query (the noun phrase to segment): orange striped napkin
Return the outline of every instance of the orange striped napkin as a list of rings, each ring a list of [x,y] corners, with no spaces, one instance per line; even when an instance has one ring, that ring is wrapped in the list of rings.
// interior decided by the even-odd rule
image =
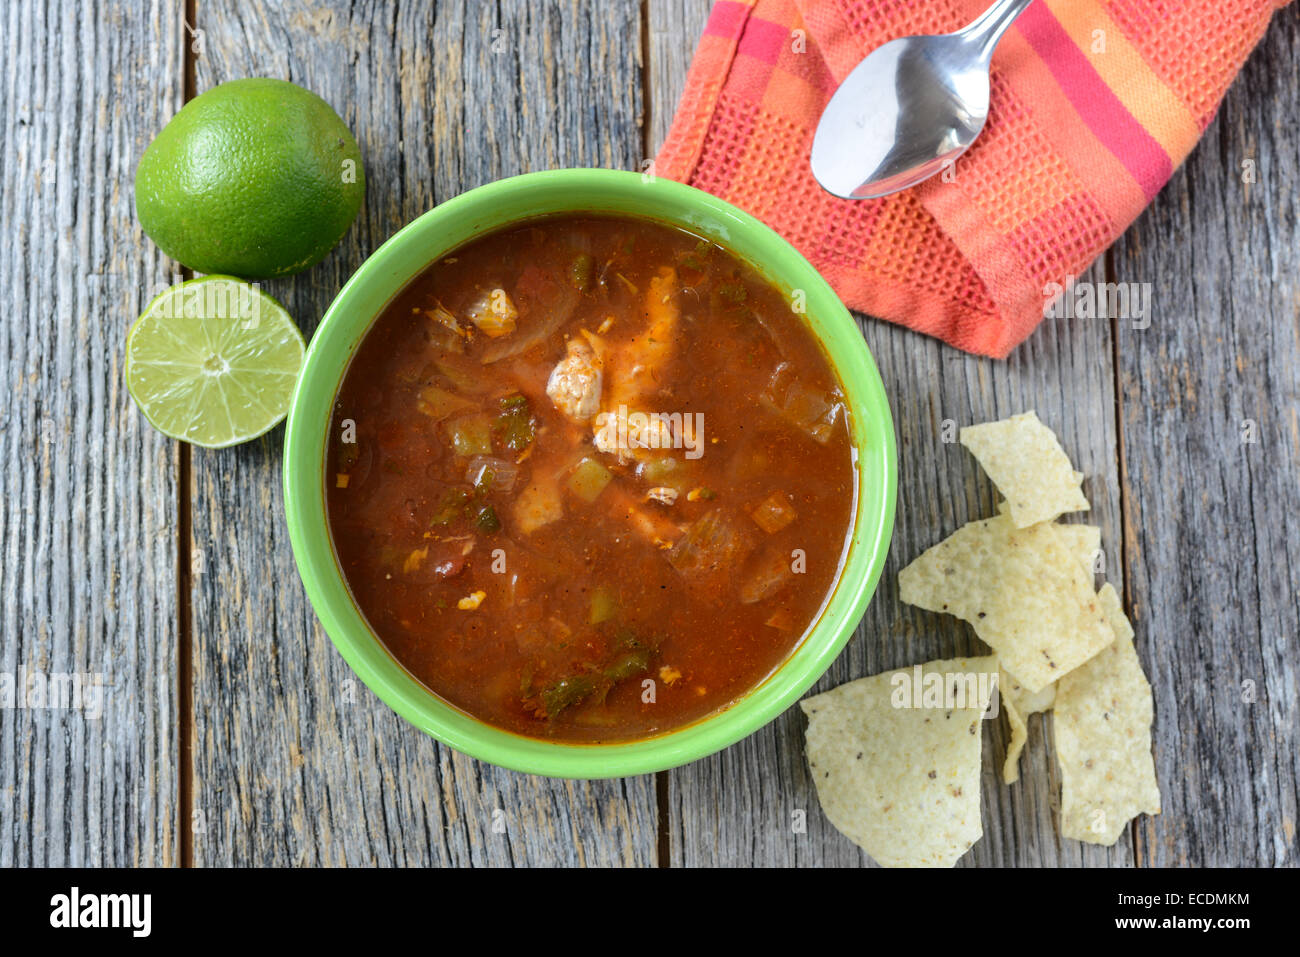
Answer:
[[[746,209],[783,234],[823,273],[850,307],[925,332],[971,352],[1003,358],[1040,323],[1049,295],[1082,272],[1138,215],[1191,150],[1250,51],[1261,37],[1279,0],[1036,0],[1007,33],[993,57],[990,120],[976,144],[945,176],[881,200],[843,201],[819,190],[807,162],[820,111],[837,85],[870,50],[901,35],[952,32],[974,19],[991,0],[718,0],[695,55],[673,125],[654,165],[656,174],[689,183]]]

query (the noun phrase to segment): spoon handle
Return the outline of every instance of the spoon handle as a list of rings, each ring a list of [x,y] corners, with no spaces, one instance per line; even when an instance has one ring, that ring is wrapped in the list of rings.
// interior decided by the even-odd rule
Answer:
[[[1020,16],[1033,0],[997,0],[982,15],[961,31],[978,49],[982,58],[988,60],[997,44],[1008,27]]]

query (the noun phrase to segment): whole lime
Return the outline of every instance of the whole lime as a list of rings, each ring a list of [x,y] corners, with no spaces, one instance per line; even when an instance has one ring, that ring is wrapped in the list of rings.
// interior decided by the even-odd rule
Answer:
[[[135,178],[136,211],[143,229],[167,255],[197,272],[227,274],[251,280],[291,275],[317,263],[337,244],[356,217],[363,201],[365,181],[357,142],[338,114],[320,97],[292,83],[270,78],[249,78],[222,83],[186,104],[150,144],[140,161]]]

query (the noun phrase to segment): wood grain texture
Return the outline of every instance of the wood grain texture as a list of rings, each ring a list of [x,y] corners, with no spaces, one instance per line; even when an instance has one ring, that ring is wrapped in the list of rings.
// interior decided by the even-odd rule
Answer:
[[[131,188],[135,159],[181,102],[181,23],[172,4],[50,3],[22,0],[0,10],[4,69],[0,75],[0,121],[3,131],[0,279],[0,359],[5,387],[0,396],[0,454],[5,464],[5,493],[0,509],[0,675],[98,674],[104,709],[23,710],[0,708],[0,865],[168,865],[177,860],[175,664],[175,448],[139,415],[124,389],[122,359],[125,333],[169,268],[135,224]]]
[[[986,653],[963,622],[903,605],[897,600],[897,570],[967,521],[994,513],[994,490],[973,459],[955,440],[955,428],[1032,409],[1057,432],[1078,468],[1086,472],[1092,513],[1072,519],[1101,525],[1111,580],[1118,585],[1120,533],[1111,331],[1108,321],[1049,321],[1005,363],[976,358],[887,323],[861,317],[865,338],[880,368],[894,412],[900,463],[899,506],[892,547],[879,590],[853,640],[811,694],[866,675],[958,654]],[[820,810],[802,751],[806,719],[793,708],[773,724],[717,756],[671,773],[672,860],[674,864],[759,866],[867,864],[870,859],[830,825]],[[999,774],[1009,735],[1004,718],[985,727],[984,835],[962,865],[1107,865],[1132,863],[1134,856],[1127,836],[1112,850],[1057,839],[1054,810],[1060,782],[1042,717],[1033,717],[1018,784],[1003,786]],[[686,63],[707,17],[708,3],[651,2],[651,123],[661,139],[682,84]],[[1104,281],[1100,265],[1084,279]],[[793,827],[802,818],[806,834]]]
[[[1300,382],[1300,252],[1296,239],[1300,208],[1300,95],[1294,79],[1300,63],[1300,16],[1294,7],[1280,12],[1190,160],[1114,252],[1118,277],[1151,283],[1154,314],[1149,329],[1121,329],[1117,345],[1121,390],[1126,561],[1138,648],[1156,692],[1156,758],[1164,811],[1139,829],[1139,858],[1143,864],[1187,866],[1300,864],[1296,832],[1300,737],[1300,518],[1300,425],[1296,422]]]
[[[105,714],[0,708],[0,865],[179,864],[179,821],[191,827],[195,864],[652,865],[659,861],[655,778],[563,783],[500,771],[440,746],[400,720],[353,676],[316,624],[293,565],[280,495],[280,431],[236,450],[192,453],[192,486],[193,806],[180,806],[177,767],[177,447],[145,424],[123,387],[121,359],[126,326],[174,269],[135,224],[130,180],[140,153],[182,103],[184,42],[198,42],[197,89],[250,74],[285,77],[315,90],[336,106],[360,140],[370,186],[360,221],[324,263],[296,279],[266,284],[309,332],[346,277],[391,233],[436,202],[504,175],[573,164],[634,168],[663,141],[709,0],[401,3],[397,0],[274,4],[199,0],[199,36],[186,38],[175,2],[72,3],[18,0],[2,8],[0,299],[9,308],[0,326],[0,447],[8,492],[0,509],[0,673],[103,673]],[[1085,486],[1107,550],[1107,579],[1123,589],[1156,696],[1156,757],[1165,813],[1138,822],[1113,850],[1059,840],[1054,809],[1059,784],[1045,719],[1032,717],[1020,783],[1006,788],[997,776],[1008,735],[1003,719],[985,728],[985,836],[962,865],[1296,865],[1300,628],[1300,254],[1295,237],[1300,214],[1300,13],[1283,10],[1195,153],[1110,256],[1084,279],[1151,282],[1154,311],[1149,329],[1107,320],[1050,320],[1005,363],[976,359],[880,321],[861,319],[894,407],[900,462],[899,517],[882,585],[854,639],[814,692],[887,669],[984,649],[964,624],[898,603],[897,570],[966,520],[993,513],[994,491],[973,460],[944,430],[1035,408],[1089,477]],[[715,757],[665,775],[669,861],[675,865],[858,865],[870,862],[821,815],[802,752],[805,720],[797,709]]]
[[[648,33],[648,61],[646,65],[646,76],[649,93],[647,133],[648,159],[656,154],[666,138],[683,88],[690,63],[712,6],[711,0],[645,0],[644,26]]]
[[[193,841],[198,864],[653,864],[658,836],[653,777],[601,782],[549,781],[502,771],[448,750],[403,722],[356,680],[316,624],[293,566],[280,493],[280,429],[238,450],[194,455],[194,550],[203,559],[194,581],[195,808],[204,827]],[[503,175],[568,165],[636,167],[640,152],[639,8],[634,4],[534,3],[333,3],[269,5],[204,0],[198,7],[207,47],[197,64],[198,91],[233,77],[268,74],[301,83],[331,102],[358,136],[369,177],[366,203],[358,223],[322,265],[295,279],[267,285],[309,332],[347,276],[388,236],[436,202]]]

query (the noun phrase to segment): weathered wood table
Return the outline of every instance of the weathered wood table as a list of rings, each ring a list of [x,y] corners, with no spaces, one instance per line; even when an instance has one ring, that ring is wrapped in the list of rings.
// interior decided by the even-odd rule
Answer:
[[[3,6],[0,268],[0,444],[5,480],[0,512],[0,672],[103,673],[103,716],[73,711],[0,709],[0,865],[444,864],[817,865],[867,862],[821,815],[802,755],[803,718],[796,709],[726,752],[667,774],[601,782],[558,782],[501,771],[449,750],[406,725],[354,679],[315,621],[293,566],[280,495],[280,429],[244,447],[215,453],[177,445],[149,428],[123,389],[123,343],[128,324],[175,268],[142,233],[133,215],[132,180],[137,157],[188,96],[229,79],[259,74],[290,79],[324,95],[355,131],[367,162],[368,194],[359,222],[319,268],[268,287],[310,331],[347,276],[391,233],[441,200],[501,176],[567,165],[637,169],[661,142],[707,9],[705,0],[476,3],[189,1],[186,9],[161,0],[15,1]],[[998,780],[1006,734],[996,723],[985,731],[985,834],[963,865],[1275,865],[1296,863],[1300,598],[1300,87],[1300,16],[1283,10],[1192,158],[1088,279],[1152,283],[1150,326],[1109,319],[1049,321],[1005,363],[978,359],[870,318],[861,322],[893,400],[900,450],[900,508],[890,566],[858,634],[818,687],[979,647],[964,624],[899,604],[897,569],[963,521],[993,511],[992,487],[943,429],[1036,408],[1080,466],[1106,546],[1107,578],[1122,588],[1156,698],[1155,750],[1165,813],[1138,821],[1112,850],[1059,840],[1053,814],[1059,784],[1045,724],[1033,718],[1020,784]]]

